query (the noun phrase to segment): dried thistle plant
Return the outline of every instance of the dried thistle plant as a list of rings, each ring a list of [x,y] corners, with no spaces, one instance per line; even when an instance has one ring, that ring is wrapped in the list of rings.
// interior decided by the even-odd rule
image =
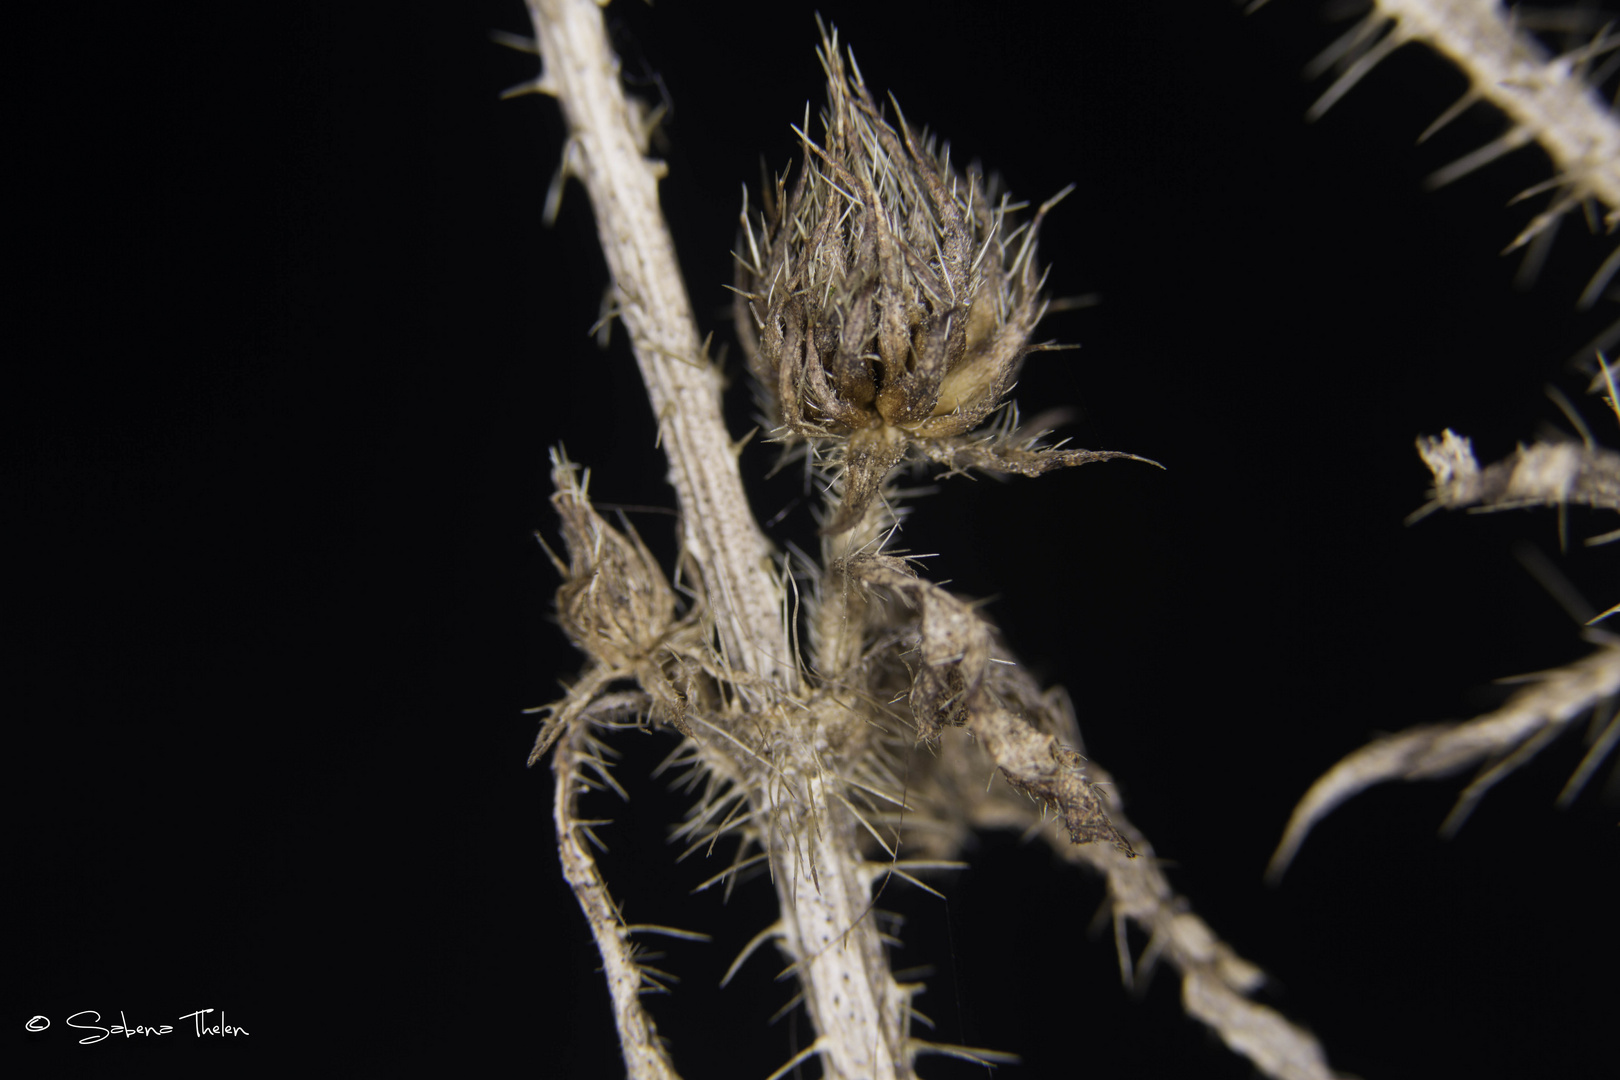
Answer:
[[[626,726],[659,729],[677,741],[668,764],[696,799],[674,835],[690,849],[730,855],[708,884],[731,890],[751,867],[769,868],[779,913],[730,965],[728,983],[761,945],[775,944],[787,961],[816,1038],[773,1076],[815,1057],[826,1077],[907,1077],[929,1052],[994,1063],[1008,1055],[918,1039],[912,1026],[918,985],[895,977],[875,914],[883,880],[920,880],[962,857],[974,830],[1019,829],[1105,878],[1123,980],[1131,986],[1162,962],[1179,972],[1183,1007],[1269,1077],[1333,1076],[1314,1037],[1251,997],[1263,979],[1176,896],[1100,765],[1088,758],[1066,693],[1033,681],[977,606],[930,581],[894,545],[900,507],[894,479],[904,464],[1026,474],[1132,454],[1043,447],[1005,401],[1033,339],[1044,305],[1035,237],[1055,198],[1019,222],[1019,208],[976,169],[955,170],[942,146],[871,95],[852,58],[825,32],[819,53],[829,84],[818,142],[803,122],[799,169],[766,187],[757,214],[744,207],[735,284],[739,331],[773,439],[806,452],[825,488],[821,549],[813,556],[777,557],[741,497],[734,444],[719,418],[720,379],[698,340],[656,202],[662,164],[647,159],[647,112],[626,98],[589,0],[530,0],[545,71],[525,88],[557,96],[571,131],[547,212],[569,176],[585,183],[614,280],[611,305],[631,335],[679,496],[681,558],[667,573],[633,534],[595,513],[581,472],[558,453],[552,470],[566,551],[557,606],[587,665],[565,698],[550,707],[531,761],[551,750],[559,852],[602,955],[628,1071],[634,1077],[676,1075],[641,995],[665,982],[634,941],[639,934],[691,932],[625,921],[589,851],[597,821],[582,817],[578,798],[592,787],[623,791],[613,769],[612,735]],[[1605,634],[1593,656],[1538,678],[1499,711],[1461,726],[1420,729],[1368,748],[1322,779],[1297,812],[1272,868],[1278,873],[1316,819],[1357,790],[1383,778],[1437,776],[1483,760],[1489,764],[1459,805],[1459,816],[1493,782],[1583,715],[1596,712],[1595,745],[1571,785],[1589,775],[1617,740],[1602,704],[1615,696],[1620,652]],[[1571,74],[1613,48],[1606,31],[1575,56],[1550,59],[1509,38],[1506,56],[1464,67],[1515,122],[1504,144],[1443,173],[1442,181],[1532,137],[1555,153],[1555,203],[1519,240],[1544,242],[1561,213],[1593,200],[1612,222],[1614,156]],[[1614,505],[1612,452],[1542,443],[1481,469],[1466,441],[1449,432],[1419,447],[1435,471],[1434,506]],[[1345,72],[1315,111],[1323,111],[1400,42],[1423,39],[1450,53],[1477,15],[1438,3],[1386,5],[1323,62]],[[1129,923],[1150,939],[1140,958],[1128,949]],[[1500,27],[1476,35],[1499,53]],[[1605,289],[1607,263],[1584,299]]]
[[[578,794],[593,785],[619,790],[607,737],[627,723],[668,729],[681,739],[668,764],[697,799],[675,835],[695,850],[734,841],[730,865],[710,881],[730,889],[747,866],[768,865],[780,913],[734,961],[728,980],[755,949],[772,941],[788,961],[816,1039],[773,1075],[815,1056],[826,1078],[904,1078],[930,1052],[990,1063],[1011,1055],[921,1039],[911,1029],[917,984],[897,981],[875,915],[878,883],[955,864],[973,829],[1018,828],[1105,876],[1125,981],[1135,976],[1124,928],[1133,922],[1150,937],[1144,972],[1162,961],[1180,972],[1185,1009],[1271,1077],[1322,1080],[1334,1075],[1312,1036],[1251,998],[1262,975],[1228,948],[1170,887],[1101,768],[1085,756],[1076,720],[1061,689],[1043,690],[1013,661],[978,607],[926,580],[890,546],[897,524],[890,474],[908,455],[940,465],[1036,475],[1058,466],[1131,455],[1042,448],[1010,421],[973,433],[1004,402],[1042,309],[1033,237],[1043,211],[1021,227],[978,174],[960,175],[901,119],[891,127],[829,32],[820,46],[828,81],[825,146],[809,142],[792,190],[780,184],[748,237],[740,290],[757,336],[744,340],[781,438],[809,443],[825,466],[828,503],[819,558],[773,561],[736,483],[736,457],[719,417],[719,376],[703,359],[656,205],[657,165],[645,159],[645,128],[619,86],[597,8],[587,0],[532,0],[543,74],[527,86],[558,97],[571,130],[564,168],[588,189],[614,280],[614,303],[630,333],[671,462],[681,513],[680,593],[629,530],[617,530],[591,508],[586,482],[559,452],[552,465],[567,554],[558,601],[566,631],[588,656],[586,672],[547,716],[531,761],[553,748],[554,812],[564,867],[602,953],[627,1068],[634,1078],[675,1075],[640,993],[661,983],[631,942],[637,932],[686,933],[624,922],[587,847],[595,822],[579,817]],[[903,777],[900,763],[918,745],[929,750]]]

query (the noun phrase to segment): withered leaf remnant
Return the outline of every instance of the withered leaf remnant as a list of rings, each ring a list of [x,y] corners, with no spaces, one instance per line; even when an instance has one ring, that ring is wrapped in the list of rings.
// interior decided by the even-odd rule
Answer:
[[[992,629],[969,604],[935,584],[920,579],[903,560],[891,556],[862,554],[840,561],[834,569],[865,586],[892,593],[914,613],[908,626],[915,638],[908,704],[919,736],[926,742],[937,742],[944,726],[964,726],[979,740],[1003,779],[1016,791],[1061,814],[1073,844],[1106,841],[1130,857],[1135,850],[1109,819],[1104,800],[1088,777],[1086,760],[1075,748],[1064,746],[1053,731],[1042,731],[1037,724],[1053,707],[1009,667],[1007,676],[992,676]]]

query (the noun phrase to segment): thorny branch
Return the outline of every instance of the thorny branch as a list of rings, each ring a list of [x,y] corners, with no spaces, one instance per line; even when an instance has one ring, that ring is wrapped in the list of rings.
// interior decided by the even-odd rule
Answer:
[[[1530,759],[1578,718],[1598,709],[1593,744],[1560,801],[1572,800],[1594,768],[1615,747],[1616,717],[1603,718],[1602,711],[1620,697],[1620,637],[1594,630],[1587,633],[1599,650],[1574,664],[1533,677],[1533,684],[1513,696],[1502,708],[1461,724],[1421,726],[1374,742],[1348,755],[1315,782],[1294,811],[1266,873],[1273,882],[1282,876],[1313,826],[1345,800],[1375,784],[1391,780],[1417,780],[1444,777],[1481,762],[1487,764],[1476,780],[1465,790],[1441,829],[1451,834],[1490,787]]]
[[[1346,756],[1313,784],[1295,809],[1267,869],[1268,880],[1279,881],[1315,824],[1346,800],[1368,787],[1390,780],[1411,781],[1443,777],[1483,761],[1483,770],[1464,791],[1440,828],[1444,836],[1455,832],[1490,788],[1530,760],[1582,715],[1593,715],[1589,750],[1559,798],[1561,806],[1572,801],[1620,738],[1614,704],[1620,697],[1620,637],[1592,628],[1585,635],[1599,649],[1568,666],[1520,679],[1531,684],[1495,711],[1461,724],[1426,725],[1375,741]],[[1587,440],[1521,446],[1505,460],[1480,468],[1470,441],[1447,428],[1440,437],[1419,437],[1416,449],[1434,477],[1430,501],[1407,519],[1413,523],[1439,508],[1497,511],[1536,506],[1557,508],[1562,535],[1564,510],[1570,503],[1620,512],[1620,455]],[[1611,408],[1620,421],[1620,405],[1610,364],[1600,355],[1598,359]],[[1620,534],[1610,533],[1588,542],[1620,540]],[[1620,608],[1612,608],[1590,621],[1598,623]]]
[[[1426,44],[1461,67],[1472,85],[1464,99],[1429,130],[1429,135],[1475,101],[1489,101],[1511,121],[1509,131],[1480,154],[1470,155],[1431,180],[1436,185],[1449,182],[1530,141],[1538,141],[1553,160],[1559,186],[1569,192],[1571,205],[1583,198],[1595,198],[1607,208],[1610,225],[1620,220],[1620,126],[1583,77],[1592,62],[1620,44],[1620,39],[1608,33],[1569,55],[1553,57],[1515,25],[1515,20],[1502,5],[1478,0],[1376,0],[1375,10],[1319,58],[1314,69],[1338,68],[1340,75],[1312,108],[1310,117],[1321,116],[1389,53],[1409,41]],[[1547,222],[1539,218],[1532,228],[1539,231]],[[1513,246],[1529,240],[1528,230]]]
[[[1373,10],[1325,51],[1306,70],[1311,76],[1334,70],[1338,76],[1307,113],[1313,119],[1323,115],[1392,52],[1411,41],[1426,45],[1454,63],[1469,78],[1469,90],[1422,134],[1422,142],[1478,102],[1488,102],[1506,117],[1510,125],[1503,134],[1430,176],[1429,187],[1442,187],[1534,141],[1552,160],[1556,175],[1519,195],[1520,200],[1551,190],[1551,204],[1525,227],[1503,253],[1514,251],[1538,239],[1550,240],[1561,217],[1579,206],[1598,205],[1611,235],[1620,224],[1620,122],[1587,78],[1589,71],[1620,45],[1612,22],[1583,46],[1556,57],[1523,30],[1519,8],[1488,0],[1375,0]],[[1598,270],[1582,295],[1581,306],[1591,306],[1620,266],[1618,247]],[[1255,0],[1250,11],[1267,2]]]
[[[808,1008],[820,1034],[816,1045],[830,1076],[909,1076],[909,1055],[905,1053],[906,996],[889,975],[854,867],[852,821],[826,793],[814,745],[804,738],[745,738],[733,729],[742,716],[790,728],[805,718],[780,698],[803,686],[783,625],[784,594],[766,543],[743,497],[734,448],[720,414],[720,374],[704,359],[655,190],[661,167],[645,158],[646,132],[622,91],[598,7],[587,0],[532,0],[530,6],[544,71],[531,87],[559,98],[570,132],[563,168],[583,182],[591,201],[616,296],[660,428],[679,502],[685,556],[696,569],[718,645],[715,655],[685,656],[686,664],[723,674],[722,688],[709,698],[722,716],[691,716],[705,730],[701,758],[715,768],[748,775],[751,813],[743,822],[768,847],[783,908],[782,948],[798,963]],[[632,1076],[657,1075],[643,1072],[637,1043],[625,1044]],[[612,660],[592,651],[599,667]]]
[[[1568,806],[1620,739],[1614,707],[1620,696],[1620,637],[1592,628],[1585,636],[1600,649],[1580,661],[1521,680],[1532,683],[1498,710],[1461,724],[1426,725],[1377,740],[1346,756],[1315,782],[1297,806],[1268,865],[1267,879],[1279,882],[1314,825],[1348,798],[1380,782],[1444,777],[1482,761],[1486,764],[1440,827],[1447,837],[1463,825],[1475,805],[1495,784],[1532,759],[1583,714],[1593,715],[1588,751],[1558,799]],[[1446,428],[1440,437],[1419,437],[1416,450],[1434,478],[1429,502],[1407,518],[1410,524],[1441,508],[1500,511],[1540,505],[1557,509],[1562,539],[1566,506],[1573,504],[1620,512],[1620,454],[1597,445],[1581,421],[1583,440],[1520,446],[1508,458],[1481,468],[1469,440]],[[1620,398],[1610,362],[1599,352],[1600,378],[1592,386],[1607,388],[1606,403],[1620,422]],[[1620,530],[1589,539],[1588,544],[1608,543],[1620,538]],[[1620,612],[1618,604],[1589,621],[1589,626]]]
[[[780,635],[780,587],[771,570],[770,548],[749,510],[741,484],[736,451],[721,417],[721,375],[706,359],[657,197],[657,181],[665,166],[646,157],[648,135],[640,110],[631,107],[621,87],[597,6],[587,0],[529,0],[544,72],[531,89],[557,97],[570,131],[562,168],[584,184],[594,211],[620,317],[628,333],[671,465],[670,479],[678,496],[684,548],[702,571],[721,650],[732,670],[758,678],[745,684],[743,693],[759,699],[768,696],[767,686],[790,689],[798,680]]]
[[[570,727],[555,748],[551,766],[555,777],[554,810],[559,854],[565,878],[581,906],[603,959],[603,969],[613,1003],[618,1036],[630,1076],[642,1080],[676,1080],[677,1074],[656,1032],[656,1027],[640,1003],[643,975],[637,964],[628,931],[582,836],[592,824],[578,819],[576,808],[578,794],[586,785],[580,775],[584,761],[595,758],[599,747],[588,723],[578,723]]]
[[[1436,508],[1505,510],[1534,506],[1564,507],[1573,504],[1620,511],[1620,454],[1597,446],[1584,446],[1576,442],[1544,443],[1519,448],[1506,459],[1481,469],[1472,451],[1471,442],[1448,429],[1439,437],[1418,439],[1419,454],[1434,475],[1433,500],[1413,516],[1413,520]]]
[[[1089,868],[1106,879],[1122,981],[1130,989],[1144,988],[1160,961],[1167,963],[1181,975],[1184,1011],[1217,1032],[1230,1049],[1248,1058],[1262,1074],[1282,1080],[1320,1080],[1335,1076],[1317,1039],[1272,1009],[1249,999],[1265,982],[1265,974],[1226,945],[1171,887],[1144,836],[1127,820],[1108,773],[1092,765],[1087,770],[1094,789],[1102,793],[1103,804],[1134,858],[1116,845],[1073,843],[1066,819],[1047,815],[1019,793],[1016,785],[987,787],[971,765],[974,756],[966,745],[953,754],[949,743],[965,741],[963,733],[951,732],[938,759],[962,829],[1015,829],[1038,835],[1065,861]],[[1128,921],[1145,932],[1149,940],[1139,959],[1132,956],[1124,929]],[[1077,743],[1071,712],[1057,710],[1050,713]]]

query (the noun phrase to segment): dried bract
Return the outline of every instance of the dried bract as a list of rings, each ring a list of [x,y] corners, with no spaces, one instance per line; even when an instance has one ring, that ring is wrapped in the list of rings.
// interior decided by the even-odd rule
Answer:
[[[1035,236],[1055,197],[1022,226],[1010,224],[1011,204],[974,167],[959,173],[931,139],[914,133],[902,118],[891,125],[839,51],[835,34],[824,34],[818,53],[829,80],[820,145],[800,130],[805,157],[790,191],[782,177],[766,195],[766,212],[752,221],[745,203],[738,259],[738,327],[767,410],[783,437],[823,441],[843,482],[843,505],[824,532],[841,533],[855,524],[887,475],[914,448],[935,461],[1031,475],[1056,467],[1129,454],[1039,450],[1029,438],[1007,448],[963,438],[1000,407],[1032,345],[1029,338],[1045,307],[1035,260]]]

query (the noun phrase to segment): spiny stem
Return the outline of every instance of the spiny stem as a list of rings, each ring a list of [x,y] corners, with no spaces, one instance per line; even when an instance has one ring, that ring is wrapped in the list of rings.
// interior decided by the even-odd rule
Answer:
[[[1512,18],[1500,4],[1466,0],[1376,0],[1379,12],[1396,23],[1391,36],[1424,42],[1453,61],[1468,75],[1474,92],[1503,111],[1515,127],[1536,138],[1552,159],[1563,184],[1604,204],[1611,228],[1620,220],[1620,125],[1581,76],[1583,65],[1579,56],[1551,58],[1513,24]]]
[[[802,680],[782,625],[783,595],[767,545],[743,494],[734,447],[721,416],[719,372],[706,362],[658,200],[656,182],[662,168],[643,156],[643,133],[620,85],[598,6],[589,0],[528,0],[545,73],[535,85],[558,98],[570,130],[565,166],[584,183],[592,204],[618,307],[649,394],[679,500],[685,552],[699,569],[726,666],[748,712],[770,711],[772,700],[802,690]],[[905,1041],[908,998],[890,976],[869,906],[849,812],[827,797],[809,738],[781,739],[780,779],[759,784],[752,794],[771,827],[788,826],[787,833],[767,841],[783,912],[783,945],[797,962],[826,1077],[909,1077]],[[659,1066],[633,1022],[620,1032],[634,1076]],[[610,968],[614,949],[586,893],[580,897]],[[575,892],[593,886],[582,876]]]
[[[632,955],[628,928],[623,924],[592,856],[578,834],[587,823],[578,820],[574,803],[583,784],[577,772],[584,761],[589,725],[582,723],[570,728],[557,743],[551,765],[555,776],[554,809],[558,848],[564,876],[585,914],[603,960],[603,968],[613,1002],[617,1030],[630,1080],[680,1080],[658,1037],[655,1025],[642,1007],[639,994],[644,978]]]
[[[700,568],[722,649],[731,668],[757,678],[742,687],[746,697],[768,698],[770,688],[792,689],[799,680],[780,628],[781,595],[772,571],[768,544],[746,503],[733,446],[721,412],[721,374],[706,360],[658,200],[656,183],[663,166],[643,155],[644,132],[620,85],[598,6],[589,0],[528,0],[545,71],[538,85],[558,99],[570,130],[567,168],[586,185],[619,312],[629,336],[671,466],[670,479],[678,495],[685,550]]]

